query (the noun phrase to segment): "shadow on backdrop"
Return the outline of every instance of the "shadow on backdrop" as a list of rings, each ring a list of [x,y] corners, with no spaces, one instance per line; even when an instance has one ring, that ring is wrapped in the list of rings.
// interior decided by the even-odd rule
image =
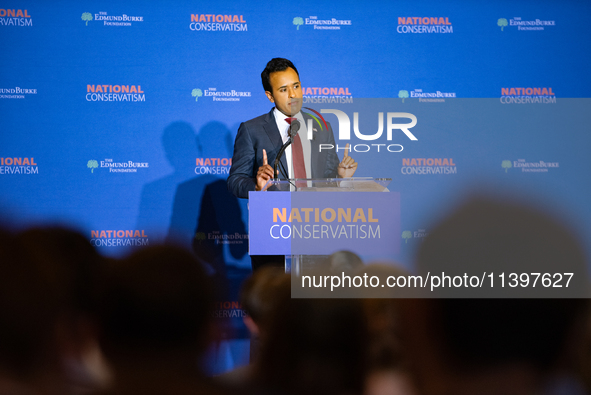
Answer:
[[[216,300],[223,302],[239,300],[238,293],[242,282],[250,273],[250,261],[247,254],[248,242],[246,226],[242,218],[242,208],[239,200],[227,190],[226,181],[229,166],[220,166],[222,158],[231,158],[233,143],[231,133],[225,125],[219,122],[210,122],[201,128],[196,139],[198,158],[203,158],[203,165],[196,166],[195,158],[191,158],[192,170],[196,176],[180,183],[175,190],[167,242],[181,243],[186,246],[191,246],[197,258],[208,267],[216,288]],[[236,338],[247,338],[248,334],[241,317],[230,314],[226,316],[222,313],[223,337]]]
[[[216,312],[220,340],[248,339],[248,333],[243,323],[240,308],[235,308],[241,283],[251,273],[246,225],[242,218],[247,201],[240,202],[227,190],[226,181],[229,166],[221,166],[220,159],[232,157],[233,139],[230,130],[220,122],[209,122],[196,134],[191,124],[179,121],[168,125],[162,135],[162,146],[168,161],[174,169],[173,173],[145,185],[142,192],[138,221],[138,229],[146,229],[157,239],[192,249],[196,257],[205,267],[215,285]],[[223,370],[233,367],[233,361],[213,361]],[[247,355],[228,358],[233,360],[248,359]],[[196,158],[203,159],[203,166],[196,166]],[[220,349],[213,354],[224,354]],[[227,303],[234,307],[226,310]]]
[[[196,134],[194,130],[188,123],[179,121],[171,124],[164,129],[161,139],[162,146],[167,159],[174,171],[170,174],[144,185],[141,196],[139,212],[137,222],[137,229],[145,229],[152,239],[162,243],[170,232],[169,230],[175,193],[177,186],[191,177],[194,173],[194,165],[198,152],[196,145]],[[195,224],[194,220],[198,214],[198,206],[196,206],[193,213],[186,213],[193,216],[193,220],[187,217],[187,223],[175,225],[187,229],[183,231],[178,228],[177,235],[180,239],[182,233],[188,234],[187,240],[178,239],[180,243],[189,246]],[[200,191],[196,191],[195,201],[201,198],[204,187]]]

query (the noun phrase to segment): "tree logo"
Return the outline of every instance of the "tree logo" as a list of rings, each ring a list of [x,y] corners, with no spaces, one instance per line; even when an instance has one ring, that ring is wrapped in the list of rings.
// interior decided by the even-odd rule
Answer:
[[[198,101],[198,98],[202,96],[203,96],[203,91],[202,93],[201,89],[193,89],[191,95],[196,98],[196,101]]]
[[[93,173],[94,169],[97,168],[98,168],[98,162],[95,160],[89,160],[87,163],[87,167],[90,168],[92,173]]]
[[[86,21],[86,25],[87,27],[88,22],[93,20],[92,14],[88,12],[84,12],[82,15],[81,19],[84,21]]]
[[[412,237],[412,232],[407,230],[402,232],[402,238],[405,239],[405,243],[407,243],[409,238],[410,240]]]
[[[299,27],[304,24],[303,18],[299,17],[295,17],[293,20],[293,24],[297,26],[297,30],[299,30]]]
[[[406,90],[400,90],[397,97],[402,98],[402,102],[404,103],[404,99],[409,97],[409,92]]]
[[[506,174],[509,168],[512,168],[512,164],[510,160],[503,160],[501,165],[505,170]]]
[[[204,240],[206,240],[206,234],[203,232],[197,232],[195,235],[195,241],[196,239],[199,243],[200,246],[202,242]]]
[[[500,28],[501,27],[502,32],[504,28],[504,27],[508,26],[508,22],[507,19],[503,18],[499,18],[497,24]]]

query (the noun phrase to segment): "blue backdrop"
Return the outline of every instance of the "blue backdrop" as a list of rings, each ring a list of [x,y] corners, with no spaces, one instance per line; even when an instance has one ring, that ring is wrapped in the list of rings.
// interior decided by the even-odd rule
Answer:
[[[591,4],[583,1],[491,1],[470,3],[463,1],[301,1],[293,6],[271,1],[149,3],[136,1],[6,1],[0,4],[0,204],[6,220],[17,226],[62,221],[81,229],[104,254],[116,257],[135,247],[173,238],[190,247],[224,284],[216,311],[225,338],[212,352],[208,369],[216,373],[248,360],[248,340],[236,294],[240,283],[251,269],[247,249],[248,202],[232,197],[225,188],[235,134],[241,122],[271,110],[258,76],[271,57],[288,57],[298,66],[304,90],[304,106],[320,112],[334,127],[338,144],[352,143],[359,169],[356,175],[393,178],[390,189],[401,194],[401,253],[390,258],[410,267],[413,252],[441,210],[455,204],[472,189],[484,187],[492,193],[523,195],[572,222],[591,252],[590,165],[586,154],[591,132],[587,116],[590,110]],[[387,135],[388,112],[413,114],[418,122],[410,129],[416,141],[397,128]],[[321,110],[340,110],[351,120],[351,140],[341,139],[337,116]],[[383,134],[371,141],[360,139],[352,130],[356,112],[360,135],[376,134],[381,116],[384,126]],[[394,123],[409,123],[410,119],[394,119]]]

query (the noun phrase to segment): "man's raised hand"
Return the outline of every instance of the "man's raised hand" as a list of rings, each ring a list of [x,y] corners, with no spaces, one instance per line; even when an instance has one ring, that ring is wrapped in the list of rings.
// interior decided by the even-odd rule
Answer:
[[[255,191],[261,191],[267,189],[263,189],[268,181],[274,177],[273,169],[268,163],[267,154],[265,149],[263,149],[263,164],[258,170],[256,180],[256,186]]]

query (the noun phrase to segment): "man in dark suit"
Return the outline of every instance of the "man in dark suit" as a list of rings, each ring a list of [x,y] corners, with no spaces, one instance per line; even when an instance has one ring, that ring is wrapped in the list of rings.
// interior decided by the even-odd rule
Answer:
[[[308,141],[307,133],[303,133],[310,117],[301,113],[302,101],[302,91],[297,70],[290,60],[275,57],[267,65],[261,76],[266,95],[275,106],[270,112],[241,124],[235,142],[231,169],[227,182],[229,190],[237,197],[248,198],[248,191],[261,191],[269,179],[274,178],[273,169],[268,163],[274,160],[283,144],[287,139],[287,130],[291,121],[285,120],[296,118],[304,121],[298,135],[302,140],[305,175],[300,177],[296,169],[290,169],[296,161],[297,152],[292,156],[289,146],[286,155],[280,158],[285,169],[289,168],[290,178],[341,178],[352,177],[358,165],[348,154],[346,149],[344,159],[340,163],[335,149],[320,149],[320,144],[330,144],[336,148],[335,139],[329,122],[313,129],[313,139]]]
[[[343,159],[340,163],[335,149],[320,149],[320,144],[329,144],[336,148],[335,140],[330,123],[325,123],[313,128],[311,135],[307,130],[309,115],[301,113],[302,101],[302,91],[298,71],[291,61],[281,58],[275,58],[268,62],[261,75],[262,83],[267,97],[275,106],[270,112],[241,124],[236,137],[231,169],[227,181],[228,189],[237,197],[248,198],[248,191],[263,191],[268,181],[276,176],[269,162],[274,161],[283,144],[289,139],[288,133],[291,123],[296,120],[300,121],[301,127],[291,146],[287,148],[280,160],[287,173],[283,178],[338,178],[352,177],[357,168],[357,164],[348,154],[348,146],[345,150]],[[252,256],[253,270],[266,263],[283,261],[282,257],[274,256],[258,257]]]

